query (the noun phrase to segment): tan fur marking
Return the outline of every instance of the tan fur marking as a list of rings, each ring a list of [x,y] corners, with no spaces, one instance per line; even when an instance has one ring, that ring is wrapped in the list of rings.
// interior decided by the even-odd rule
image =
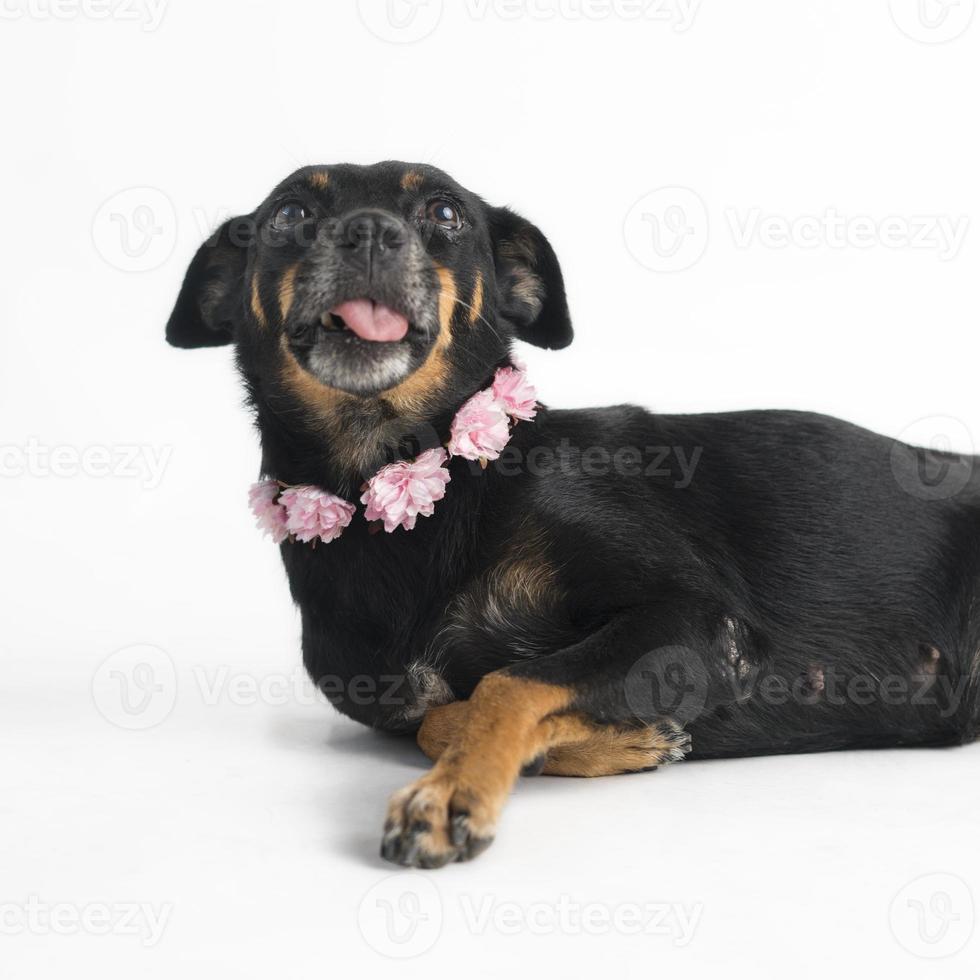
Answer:
[[[251,287],[251,308],[260,326],[264,328],[268,325],[267,319],[262,305],[259,291],[258,278],[258,274],[254,273],[252,278]]]
[[[403,418],[384,420],[377,403],[366,403],[355,396],[323,384],[302,367],[289,347],[285,337],[280,337],[282,360],[280,374],[284,384],[294,396],[308,407],[319,422],[320,428],[341,468],[353,473],[361,473],[376,465],[378,455],[386,445],[394,445],[404,431],[406,423]],[[364,420],[365,413],[373,413],[376,423],[373,429],[373,437],[365,435],[365,427],[349,424],[352,419]]]
[[[400,184],[403,190],[408,191],[418,190],[424,179],[424,175],[417,171],[409,170],[402,176]]]
[[[323,190],[328,186],[329,180],[329,172],[325,171],[317,171],[310,176],[309,181],[312,187],[317,190]]]
[[[558,596],[557,571],[548,559],[546,534],[535,523],[526,518],[520,524],[514,540],[505,558],[492,572],[491,591],[500,597],[525,606],[536,607],[554,604]]]
[[[676,733],[660,726],[645,726],[638,728],[596,725],[583,716],[577,719],[580,734],[585,733],[584,739],[577,738],[575,729],[570,726],[557,733],[560,739],[548,753],[542,773],[546,775],[578,777],[598,777],[640,771],[666,765],[679,759]],[[560,716],[551,723],[556,724],[560,721],[568,724],[575,716]]]
[[[425,361],[414,373],[394,387],[383,393],[382,397],[400,416],[420,418],[424,415],[425,409],[432,392],[438,392],[443,389],[448,371],[445,353],[452,340],[451,325],[458,298],[455,280],[450,270],[438,265],[436,269],[440,282],[440,290],[438,302],[440,329],[432,349]]]
[[[553,603],[556,584],[556,575],[554,569],[546,559],[542,558],[537,560],[524,559],[501,565],[495,575],[497,589],[512,601],[528,606],[535,607]]]
[[[514,295],[535,311],[539,310],[544,301],[544,286],[539,276],[533,271],[537,263],[537,257],[533,243],[523,235],[517,235],[514,239],[501,243],[499,250],[501,256],[514,262],[517,267],[514,271],[515,279],[512,287]]]
[[[440,333],[439,342],[449,335],[454,311],[457,303],[458,295],[454,276],[448,268],[440,265],[436,267],[437,274],[440,281],[440,291],[438,303],[440,326]],[[448,345],[448,339],[444,341]]]
[[[300,266],[298,262],[287,269],[284,273],[280,282],[278,294],[281,317],[283,322],[287,319],[290,310],[295,296],[295,282]]]
[[[446,611],[441,627],[431,646],[434,656],[447,654],[457,633],[479,628],[511,634],[513,643],[523,656],[538,652],[535,630],[519,625],[527,614],[542,614],[558,605],[563,597],[558,568],[549,559],[545,533],[531,521],[523,520],[503,553],[499,555],[486,573],[470,582],[453,598]]]
[[[513,285],[513,293],[523,302],[533,309],[539,308],[543,301],[543,284],[536,274],[529,272],[522,272],[516,279]]]
[[[471,325],[475,324],[482,314],[483,300],[483,279],[482,274],[478,271],[476,275],[476,279],[473,291],[469,314],[469,321]]]
[[[335,429],[338,421],[336,415],[338,409],[353,397],[336,389],[323,385],[302,368],[289,347],[286,337],[282,336],[279,341],[283,356],[282,378],[285,385],[301,400],[314,410],[318,416],[328,428]]]
[[[676,761],[677,739],[670,731],[659,726],[647,726],[632,728],[597,724],[579,712],[565,712],[548,717],[541,722],[534,738],[548,753],[542,772],[547,775],[579,777],[595,777],[637,771]],[[459,701],[428,710],[417,737],[419,746],[430,759],[437,761],[468,722],[470,702]]]
[[[465,723],[455,729],[446,741],[437,763],[429,773],[392,797],[388,812],[386,839],[398,838],[423,819],[430,828],[418,838],[419,847],[429,856],[446,856],[449,848],[449,813],[465,811],[467,832],[475,840],[490,840],[507,797],[522,768],[547,748],[548,729],[541,726],[543,719],[569,706],[573,695],[570,688],[513,677],[496,671],[483,678],[467,705]],[[456,706],[445,706],[453,712],[462,713]],[[427,719],[442,708],[428,712]]]

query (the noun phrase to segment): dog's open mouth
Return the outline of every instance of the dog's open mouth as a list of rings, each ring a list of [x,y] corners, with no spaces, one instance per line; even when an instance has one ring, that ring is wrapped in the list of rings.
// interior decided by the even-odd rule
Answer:
[[[431,347],[431,335],[424,325],[426,313],[414,314],[406,307],[387,297],[388,302],[363,296],[338,302],[329,300],[319,307],[319,312],[310,311],[309,319],[297,320],[287,328],[288,341],[300,364],[325,385],[358,395],[375,394],[398,383],[423,361]]]
[[[407,336],[410,325],[407,317],[388,306],[367,298],[361,298],[340,303],[321,317],[321,326],[328,332],[347,331],[365,341],[381,343],[388,343],[401,341]]]

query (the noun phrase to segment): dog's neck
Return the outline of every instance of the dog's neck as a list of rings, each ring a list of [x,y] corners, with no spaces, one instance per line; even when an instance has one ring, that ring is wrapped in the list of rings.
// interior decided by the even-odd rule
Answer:
[[[387,463],[416,456],[423,451],[446,444],[454,416],[466,399],[489,383],[496,366],[487,375],[470,381],[466,386],[454,386],[454,396],[440,399],[437,395],[407,411],[399,412],[383,394],[373,399],[325,390],[320,411],[310,411],[309,404],[299,404],[294,398],[265,398],[258,385],[245,378],[262,444],[262,472],[289,485],[306,484],[318,486],[347,499],[354,499],[365,482]]]

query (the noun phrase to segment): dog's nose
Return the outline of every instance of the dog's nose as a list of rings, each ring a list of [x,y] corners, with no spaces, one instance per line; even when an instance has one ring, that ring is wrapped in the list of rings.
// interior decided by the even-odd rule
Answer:
[[[346,259],[360,268],[369,271],[375,265],[387,263],[398,257],[399,252],[408,242],[408,228],[398,216],[385,211],[370,209],[365,209],[348,215],[344,220],[343,233],[341,237],[341,247]]]

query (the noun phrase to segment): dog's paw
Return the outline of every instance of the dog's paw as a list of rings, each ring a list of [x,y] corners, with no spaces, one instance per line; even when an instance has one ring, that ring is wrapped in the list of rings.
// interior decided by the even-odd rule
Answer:
[[[610,755],[609,762],[618,772],[624,773],[655,770],[660,767],[682,761],[691,750],[692,745],[691,736],[672,720],[664,719],[652,725],[621,732]]]
[[[665,719],[647,729],[645,741],[647,750],[659,760],[654,765],[666,765],[682,761],[692,751],[692,741],[691,736],[673,720]]]
[[[486,794],[472,787],[465,786],[455,775],[432,772],[393,795],[389,804],[380,854],[385,860],[408,867],[421,868],[437,868],[453,861],[470,860],[484,851],[493,841],[499,806]]]
[[[579,742],[555,747],[549,752],[543,771],[547,775],[582,776],[604,776],[649,771],[683,760],[692,748],[691,736],[671,719],[663,719],[651,725],[636,727],[596,726],[590,738]]]

